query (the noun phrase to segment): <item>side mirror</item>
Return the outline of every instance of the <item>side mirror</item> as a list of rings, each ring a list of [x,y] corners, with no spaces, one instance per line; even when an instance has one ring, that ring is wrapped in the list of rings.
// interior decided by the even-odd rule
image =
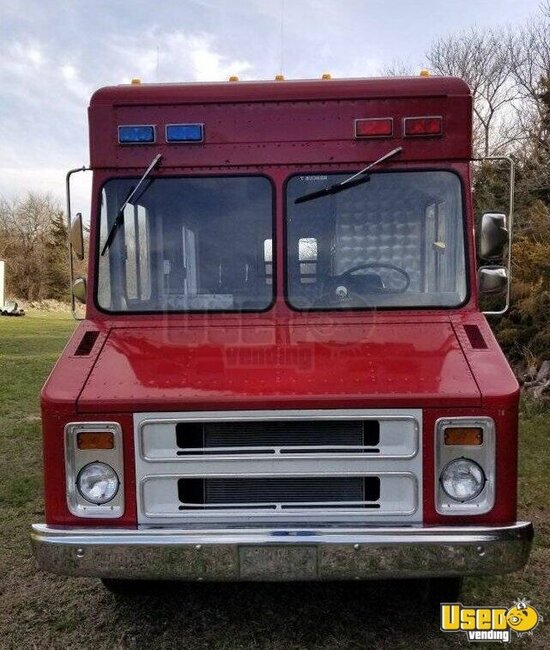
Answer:
[[[490,260],[502,256],[506,244],[509,240],[509,233],[506,224],[506,215],[501,213],[486,213],[482,215],[480,236],[479,243],[479,255],[481,259]]]
[[[70,234],[70,243],[74,253],[79,260],[84,260],[84,245],[83,226],[81,213],[77,213],[75,218],[72,223]]]
[[[494,296],[506,294],[508,287],[508,275],[505,267],[480,267],[478,274],[479,291],[481,294]]]
[[[86,279],[84,278],[77,278],[73,284],[72,291],[73,295],[80,303],[85,304],[86,302],[86,292],[87,294]]]

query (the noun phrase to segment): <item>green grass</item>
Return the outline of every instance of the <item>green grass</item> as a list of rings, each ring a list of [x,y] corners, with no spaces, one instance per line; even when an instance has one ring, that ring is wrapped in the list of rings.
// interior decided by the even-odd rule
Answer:
[[[438,631],[438,620],[416,607],[413,585],[403,582],[310,584],[200,584],[186,585],[132,600],[112,597],[96,580],[64,578],[37,571],[29,547],[30,523],[43,520],[40,429],[38,401],[39,390],[75,324],[68,315],[31,313],[23,318],[0,318],[0,648],[28,649],[35,648],[175,648],[232,650],[236,649],[341,650],[369,648],[406,649],[417,646],[424,650],[479,646],[469,645],[461,635],[445,636]],[[462,600],[467,605],[511,605],[514,598],[525,595],[547,618],[550,614],[550,447],[548,440],[550,415],[529,402],[524,405],[521,427],[520,469],[520,518],[534,520],[537,532],[536,544],[527,570],[508,576],[467,579]],[[531,638],[512,641],[516,647],[550,648],[548,625],[542,624]]]

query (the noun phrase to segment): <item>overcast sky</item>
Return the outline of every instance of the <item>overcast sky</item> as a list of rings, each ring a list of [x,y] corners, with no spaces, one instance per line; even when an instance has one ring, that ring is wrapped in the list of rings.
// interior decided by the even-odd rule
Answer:
[[[372,76],[399,59],[419,70],[425,53],[435,38],[472,27],[515,26],[536,15],[540,0],[156,0],[80,0],[0,0],[0,195],[8,199],[30,190],[50,192],[58,201],[64,201],[64,171],[88,162],[87,106],[91,93],[100,86],[127,83],[135,76],[146,82],[222,80],[235,73],[243,79],[269,79],[282,70],[287,78],[312,78],[329,71],[335,77]],[[87,189],[80,185],[72,202],[75,209],[88,213]]]

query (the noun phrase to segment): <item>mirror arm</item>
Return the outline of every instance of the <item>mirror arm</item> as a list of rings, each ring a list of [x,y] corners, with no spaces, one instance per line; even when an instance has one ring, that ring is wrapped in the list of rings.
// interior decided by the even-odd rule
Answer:
[[[66,175],[66,206],[69,240],[68,246],[69,250],[70,293],[71,297],[71,309],[74,320],[81,320],[83,319],[77,315],[75,297],[73,293],[74,275],[74,265],[71,242],[70,241],[70,235],[72,224],[71,209],[70,182],[71,176],[75,173],[88,171],[92,169],[83,165],[83,166],[69,170]]]
[[[515,172],[515,164],[513,160],[510,156],[489,156],[485,157],[472,159],[472,162],[495,161],[504,161],[508,163],[510,167],[509,180],[509,200],[508,221],[507,225],[509,234],[508,237],[508,256],[506,266],[508,278],[508,282],[506,294],[506,301],[503,309],[496,311],[483,311],[485,315],[498,316],[503,315],[510,309],[511,293],[512,271],[511,261],[513,234],[514,208],[514,194]]]

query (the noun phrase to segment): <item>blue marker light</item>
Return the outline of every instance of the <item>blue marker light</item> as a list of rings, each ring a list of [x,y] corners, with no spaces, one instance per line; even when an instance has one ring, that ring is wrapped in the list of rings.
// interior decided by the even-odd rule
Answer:
[[[166,142],[180,142],[199,143],[204,140],[204,126],[200,123],[193,123],[189,124],[170,124],[166,126]]]
[[[118,126],[118,140],[120,144],[140,144],[155,143],[155,127],[151,125],[127,125],[127,126]]]

